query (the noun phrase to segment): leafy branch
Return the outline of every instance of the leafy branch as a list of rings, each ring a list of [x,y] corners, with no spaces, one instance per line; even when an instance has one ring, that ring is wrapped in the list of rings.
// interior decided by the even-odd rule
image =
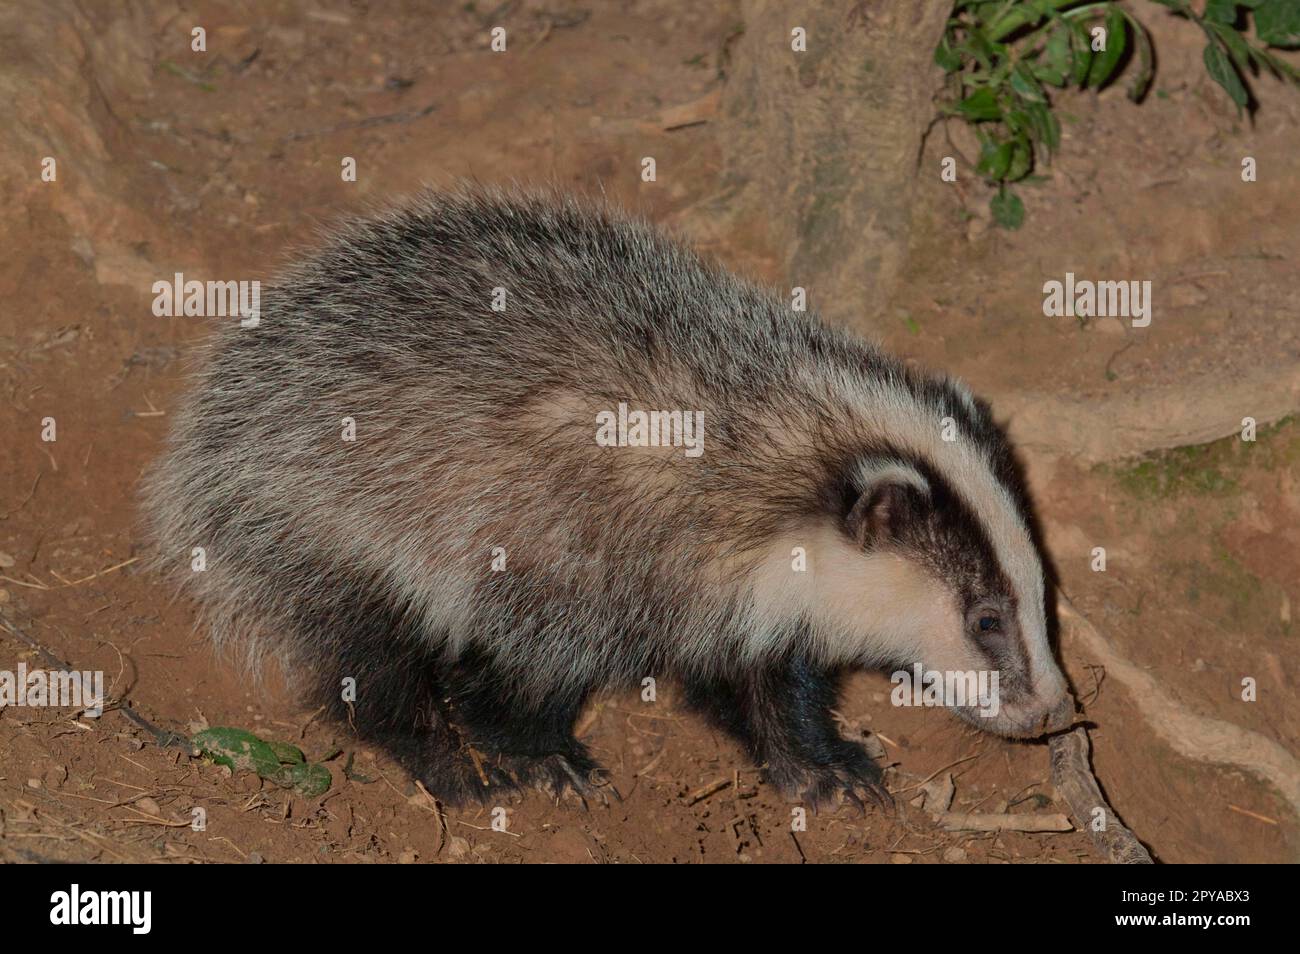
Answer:
[[[1011,186],[1031,175],[1038,163],[1047,163],[1060,146],[1061,128],[1053,109],[1052,91],[1073,88],[1100,90],[1126,73],[1128,98],[1140,103],[1151,85],[1154,59],[1150,36],[1144,26],[1124,5],[1113,0],[957,0],[934,59],[948,75],[943,113],[970,123],[981,145],[975,171],[998,191],[990,203],[995,220],[1006,229],[1020,227],[1025,207]],[[1240,112],[1254,107],[1247,80],[1263,71],[1299,83],[1300,73],[1268,49],[1300,47],[1300,0],[1202,0],[1199,11],[1190,0],[1155,0],[1176,15],[1198,24],[1208,40],[1202,57],[1209,75],[1225,92]],[[1247,36],[1247,20],[1253,22],[1254,40]]]

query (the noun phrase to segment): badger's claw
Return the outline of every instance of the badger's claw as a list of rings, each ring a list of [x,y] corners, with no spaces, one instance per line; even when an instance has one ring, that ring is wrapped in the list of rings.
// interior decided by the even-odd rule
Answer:
[[[848,802],[865,815],[868,803],[885,810],[893,808],[893,800],[884,783],[882,770],[860,746],[846,741],[831,762],[816,762],[797,757],[769,761],[766,773],[767,779],[787,797],[806,803],[816,811]]]
[[[523,785],[531,785],[558,801],[571,797],[576,799],[584,810],[589,810],[589,801],[596,801],[608,808],[610,793],[621,802],[621,797],[609,780],[608,773],[584,752],[576,751],[568,753],[555,753],[539,757],[511,756],[509,760],[513,773]]]

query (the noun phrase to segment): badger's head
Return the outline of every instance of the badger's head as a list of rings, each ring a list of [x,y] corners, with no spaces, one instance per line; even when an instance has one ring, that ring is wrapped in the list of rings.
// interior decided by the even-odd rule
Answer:
[[[914,682],[918,663],[926,684],[944,689],[943,702],[976,727],[1002,735],[1032,738],[1070,725],[1075,705],[1050,648],[1044,598],[1044,567],[1032,534],[1026,504],[1004,443],[994,448],[1004,458],[969,443],[963,448],[936,447],[931,454],[875,454],[856,459],[842,487],[838,533],[840,552],[822,594],[845,604],[831,610],[862,639],[861,659],[903,672]]]

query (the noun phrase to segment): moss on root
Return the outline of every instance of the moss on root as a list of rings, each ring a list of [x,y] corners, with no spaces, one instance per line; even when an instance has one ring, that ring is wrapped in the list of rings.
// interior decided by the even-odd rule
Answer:
[[[1252,465],[1268,469],[1282,465],[1294,465],[1300,458],[1300,418],[1293,416],[1259,428],[1254,442],[1243,441],[1237,435],[1206,444],[1185,446],[1148,454],[1139,459],[1098,467],[1099,472],[1116,480],[1120,487],[1138,499],[1152,499],[1183,495],[1210,496],[1227,496],[1235,492],[1246,469]]]

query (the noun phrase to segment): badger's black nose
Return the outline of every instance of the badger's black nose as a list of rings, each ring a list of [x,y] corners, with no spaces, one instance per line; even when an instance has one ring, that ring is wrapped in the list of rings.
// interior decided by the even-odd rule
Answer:
[[[1071,694],[1067,692],[1055,708],[1048,711],[1043,717],[1040,727],[1041,732],[1046,733],[1059,731],[1069,727],[1074,722],[1075,708],[1075,703]]]

